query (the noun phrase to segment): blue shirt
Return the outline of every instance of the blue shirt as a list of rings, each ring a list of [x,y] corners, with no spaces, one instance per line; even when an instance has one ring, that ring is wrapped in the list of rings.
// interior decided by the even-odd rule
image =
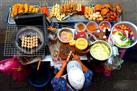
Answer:
[[[67,80],[63,77],[59,77],[61,78],[53,78],[51,82],[52,85],[54,89],[54,91],[73,91],[73,89],[67,84]],[[93,72],[89,70],[85,73],[84,72],[85,77],[85,81],[83,89],[86,90],[89,86],[90,84],[91,86],[91,77],[93,76]]]

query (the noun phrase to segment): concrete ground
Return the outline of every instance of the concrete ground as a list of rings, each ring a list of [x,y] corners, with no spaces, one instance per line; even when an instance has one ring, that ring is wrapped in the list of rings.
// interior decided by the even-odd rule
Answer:
[[[107,78],[97,74],[93,81],[92,85],[89,89],[89,91],[137,91],[137,57],[136,59],[137,54],[137,50],[128,50],[124,58],[125,61],[123,65],[122,66],[121,70],[118,70],[114,71],[111,77]],[[7,22],[8,9],[13,3],[20,2],[26,2],[36,4],[34,3],[39,3],[40,0],[0,0],[0,60],[4,59],[3,53],[5,33]],[[92,3],[97,3],[112,2],[116,2],[120,3],[123,7],[124,12],[123,13],[123,20],[127,20],[132,22],[137,25],[137,0],[84,0],[88,2],[85,3],[91,2]],[[25,81],[21,83],[18,83],[12,80],[11,77],[6,76],[2,74],[0,74],[0,91],[52,91],[45,88],[41,89],[37,89],[31,86]],[[47,0],[47,1],[48,2],[51,4],[55,4],[55,0]],[[56,2],[58,1],[60,0],[56,0]],[[44,1],[46,1],[46,0],[41,0]]]

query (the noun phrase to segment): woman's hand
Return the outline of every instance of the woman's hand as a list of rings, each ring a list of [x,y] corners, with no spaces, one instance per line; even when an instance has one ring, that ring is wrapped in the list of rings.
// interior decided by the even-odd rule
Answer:
[[[81,62],[80,59],[80,57],[78,55],[72,54],[74,59],[79,62]]]
[[[79,62],[81,66],[84,73],[88,71],[88,69],[81,61],[79,56],[77,55],[72,54],[74,59]]]
[[[65,67],[67,65],[67,61],[65,60],[62,61],[62,66]]]
[[[61,77],[64,71],[67,64],[67,61],[66,60],[62,60],[62,64],[61,68],[58,73],[57,73],[55,77],[57,78]]]
[[[62,66],[58,73],[57,73],[55,77],[59,78],[60,77],[61,77],[67,64],[67,63],[69,60],[72,53],[72,52],[71,50],[66,60],[62,60]]]

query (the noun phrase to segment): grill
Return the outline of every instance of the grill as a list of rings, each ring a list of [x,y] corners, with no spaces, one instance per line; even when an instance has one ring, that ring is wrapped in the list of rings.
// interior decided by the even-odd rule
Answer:
[[[17,26],[11,25],[13,26],[8,26],[6,32],[5,40],[4,49],[4,56],[11,56],[15,55],[20,56],[40,56],[44,55],[46,51],[45,52],[45,47],[44,47],[40,50],[37,52],[32,53],[34,54],[27,54],[23,53],[19,50],[17,50],[19,49],[15,47],[15,41],[16,35],[18,31],[18,30]]]

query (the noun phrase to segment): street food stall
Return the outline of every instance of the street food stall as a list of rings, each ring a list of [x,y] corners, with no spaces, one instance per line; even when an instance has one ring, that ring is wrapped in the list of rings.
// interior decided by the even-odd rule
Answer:
[[[94,74],[100,73],[105,76],[111,76],[112,70],[119,70],[124,60],[122,59],[127,49],[132,47],[136,45],[137,41],[137,26],[131,22],[123,20],[123,9],[121,4],[115,3],[92,4],[88,5],[72,1],[72,2],[57,3],[51,6],[47,3],[43,6],[24,3],[15,3],[9,8],[8,23],[6,34],[4,49],[4,56],[14,56],[11,58],[7,59],[7,61],[4,60],[1,64],[8,62],[9,59],[14,61],[8,64],[8,70],[3,69],[4,65],[1,65],[0,70],[4,73],[13,72],[22,75],[20,77],[16,75],[13,76],[14,80],[21,80],[24,78],[28,78],[28,82],[35,87],[42,87],[46,86],[50,82],[52,78],[57,72],[61,68],[63,60],[67,60],[70,51],[75,54],[79,56],[83,63],[91,67],[89,69],[93,70]]]

